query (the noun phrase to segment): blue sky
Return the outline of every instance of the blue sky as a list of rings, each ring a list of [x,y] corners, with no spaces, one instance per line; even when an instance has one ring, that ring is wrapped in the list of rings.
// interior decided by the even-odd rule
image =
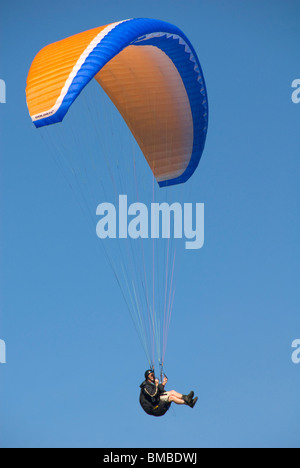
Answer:
[[[7,84],[7,103],[0,106],[1,224],[1,295],[0,336],[7,344],[7,364],[0,366],[0,446],[8,447],[299,447],[299,401],[300,367],[291,362],[291,342],[300,337],[299,299],[300,255],[299,129],[300,105],[291,103],[292,81],[300,77],[298,44],[300,8],[298,1],[165,1],[53,1],[49,3],[30,0],[23,3],[12,1],[1,6],[0,31],[0,76]],[[35,54],[46,44],[87,29],[131,17],[146,17],[162,19],[179,26],[191,40],[202,64],[209,94],[210,119],[207,143],[201,164],[192,181],[194,200],[205,203],[205,247],[197,252],[184,252],[178,269],[176,296],[167,355],[168,386],[184,393],[194,389],[200,398],[196,409],[174,407],[164,418],[156,420],[145,415],[138,406],[138,391],[147,363],[113,276],[97,249],[73,196],[29,118],[25,100],[26,76]]]

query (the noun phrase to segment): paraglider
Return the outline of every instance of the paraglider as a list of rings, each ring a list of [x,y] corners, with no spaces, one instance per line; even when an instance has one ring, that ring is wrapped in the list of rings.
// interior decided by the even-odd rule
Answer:
[[[93,203],[99,196],[100,188],[105,196],[111,188],[117,203],[121,204],[118,197],[131,191],[137,199],[148,196],[152,202],[163,195],[164,200],[172,195],[170,187],[184,185],[192,176],[198,167],[205,145],[208,123],[208,109],[207,94],[203,74],[197,54],[187,36],[177,27],[167,22],[151,19],[139,18],[121,21],[82,32],[44,47],[34,59],[28,75],[26,93],[28,109],[35,127],[40,129],[61,122],[76,104],[79,96],[94,77],[125,121],[145,159],[127,155],[114,158],[115,151],[106,151],[104,164],[100,160],[102,136],[98,146],[90,141],[104,124],[106,115],[97,108],[90,125],[86,123],[88,116],[82,110],[73,112],[81,121],[74,131],[75,149],[67,156],[54,137],[54,145],[59,150],[58,165],[65,158],[69,158],[67,164],[78,185],[77,193],[89,211],[93,222],[97,205],[97,214],[105,215],[99,202],[91,208],[88,196],[93,192]],[[168,335],[175,294],[175,277],[176,249],[170,235],[160,238],[159,229],[152,228],[159,234],[153,238],[136,234],[142,231],[136,216],[133,239],[114,239],[117,226],[113,223],[110,227],[111,236],[104,232],[105,222],[98,224],[97,233],[106,258],[111,267],[138,334],[150,367],[154,368],[156,360],[163,369],[165,358]],[[168,408],[172,402],[191,405],[197,401],[176,392],[164,392],[165,378],[158,387],[150,374],[141,389],[142,399],[147,400],[147,388],[152,385],[160,396],[158,404]],[[202,248],[205,234],[200,230],[193,232],[192,223],[185,238],[195,241],[186,243],[190,249]],[[197,204],[197,214],[202,223],[204,215],[202,204]],[[81,170],[74,159],[79,151],[79,161],[85,165]],[[86,141],[79,135],[85,123],[86,133]],[[94,92],[92,102],[97,106],[98,92]],[[110,254],[108,245],[109,241],[116,242]],[[121,244],[123,240],[127,247],[123,251]],[[91,158],[91,168],[87,163]],[[69,125],[71,120],[61,126]]]
[[[150,369],[145,372],[145,381],[141,384],[140,401],[140,405],[147,414],[157,417],[164,416],[171,406],[172,402],[178,405],[186,405],[193,409],[196,404],[199,397],[194,398],[194,392],[192,391],[187,395],[181,394],[173,390],[169,391],[164,390],[169,378],[165,376],[161,383],[155,377],[154,370]]]

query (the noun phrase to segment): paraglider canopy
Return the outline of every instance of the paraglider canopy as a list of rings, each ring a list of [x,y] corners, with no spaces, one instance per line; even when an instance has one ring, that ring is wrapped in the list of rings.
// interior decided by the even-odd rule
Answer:
[[[89,81],[95,77],[119,110],[139,145],[158,183],[162,187],[186,182],[197,168],[203,151],[207,132],[208,112],[206,90],[200,63],[190,42],[180,29],[166,22],[141,18],[122,21],[83,32],[47,46],[38,53],[33,62],[28,77],[26,94],[30,115],[37,128],[59,122],[63,119],[72,104]]]

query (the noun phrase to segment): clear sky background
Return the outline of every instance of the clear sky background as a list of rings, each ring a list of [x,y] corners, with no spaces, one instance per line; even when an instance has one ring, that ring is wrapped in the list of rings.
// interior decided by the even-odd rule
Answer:
[[[299,302],[300,298],[299,136],[300,106],[291,103],[292,81],[299,77],[300,7],[298,0],[217,0],[103,1],[54,0],[50,2],[1,0],[0,35],[0,76],[7,84],[7,104],[0,104],[1,196],[1,295],[0,336],[7,344],[7,364],[0,366],[0,446],[8,447],[300,447],[299,415],[300,366],[291,362],[291,342],[300,336]],[[184,253],[178,273],[176,299],[167,356],[169,387],[186,393],[193,389],[200,396],[196,409],[175,407],[162,419],[153,419],[144,414],[138,404],[139,388],[147,363],[111,271],[98,253],[72,194],[37,134],[29,117],[25,100],[25,87],[28,70],[35,55],[46,44],[87,29],[132,17],[146,17],[162,19],[179,26],[191,40],[202,64],[209,93],[210,120],[207,144],[199,169],[193,179],[196,201],[205,203],[205,247],[197,252]]]

